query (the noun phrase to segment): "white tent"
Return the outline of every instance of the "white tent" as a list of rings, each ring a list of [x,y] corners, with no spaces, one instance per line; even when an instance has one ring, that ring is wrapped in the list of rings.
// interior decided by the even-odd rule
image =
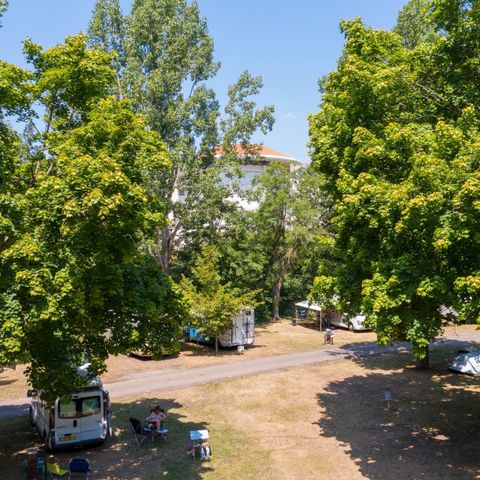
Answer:
[[[317,303],[311,302],[311,303],[306,300],[304,301],[295,303],[295,306],[301,308],[318,312],[320,312],[322,311],[321,307],[316,304]]]

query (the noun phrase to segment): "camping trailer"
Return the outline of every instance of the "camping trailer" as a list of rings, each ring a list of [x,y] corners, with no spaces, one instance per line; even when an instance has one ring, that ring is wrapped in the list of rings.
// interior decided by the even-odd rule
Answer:
[[[250,345],[254,343],[255,337],[255,316],[253,308],[245,308],[236,315],[231,318],[232,327],[219,336],[219,344],[223,347],[228,347]],[[197,341],[203,343],[214,344],[214,338],[209,337],[192,327],[186,327],[184,330],[184,336],[187,341]]]
[[[364,331],[368,329],[364,326],[365,317],[363,314],[359,314],[350,316],[339,311],[338,309],[331,307],[323,309],[315,303],[310,303],[307,300],[295,303],[296,311],[314,311],[318,319],[326,326],[333,326],[347,328],[352,331]]]

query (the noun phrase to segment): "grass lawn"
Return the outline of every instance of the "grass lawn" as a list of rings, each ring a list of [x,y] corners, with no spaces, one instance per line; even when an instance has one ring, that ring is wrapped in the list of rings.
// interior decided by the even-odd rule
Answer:
[[[478,378],[450,373],[447,368],[453,349],[442,348],[432,351],[432,370],[415,371],[410,353],[404,353],[353,360],[343,360],[169,392],[153,398],[126,399],[114,405],[116,437],[100,448],[74,453],[68,451],[57,456],[64,466],[72,455],[86,455],[93,467],[96,480],[203,479],[351,479],[479,479],[478,447],[480,439],[480,417],[478,413],[480,390]],[[5,480],[21,478],[21,463],[25,450],[35,445],[35,437],[24,418],[0,423],[0,477]],[[143,418],[154,403],[165,407],[169,413],[168,426],[171,432],[170,441],[144,444],[140,450],[128,449],[128,416]],[[194,461],[187,453],[189,429],[209,428],[214,458],[209,462]],[[388,408],[384,394],[386,390],[392,392],[393,400]]]

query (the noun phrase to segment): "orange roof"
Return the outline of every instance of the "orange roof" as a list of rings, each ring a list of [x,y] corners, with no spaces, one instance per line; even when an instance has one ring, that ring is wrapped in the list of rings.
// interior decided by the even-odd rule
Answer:
[[[289,156],[277,151],[273,150],[262,145],[258,145],[254,144],[244,146],[240,144],[235,144],[233,146],[237,154],[242,155],[246,155],[255,153],[262,157],[272,158],[276,158],[288,160],[295,161],[295,159]],[[223,146],[219,146],[215,148],[215,155],[221,155],[223,151]]]

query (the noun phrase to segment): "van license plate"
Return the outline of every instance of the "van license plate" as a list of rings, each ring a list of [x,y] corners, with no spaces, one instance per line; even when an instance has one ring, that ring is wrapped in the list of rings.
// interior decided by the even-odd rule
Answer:
[[[63,441],[70,441],[75,440],[76,437],[73,435],[64,435],[60,437],[60,440]]]

